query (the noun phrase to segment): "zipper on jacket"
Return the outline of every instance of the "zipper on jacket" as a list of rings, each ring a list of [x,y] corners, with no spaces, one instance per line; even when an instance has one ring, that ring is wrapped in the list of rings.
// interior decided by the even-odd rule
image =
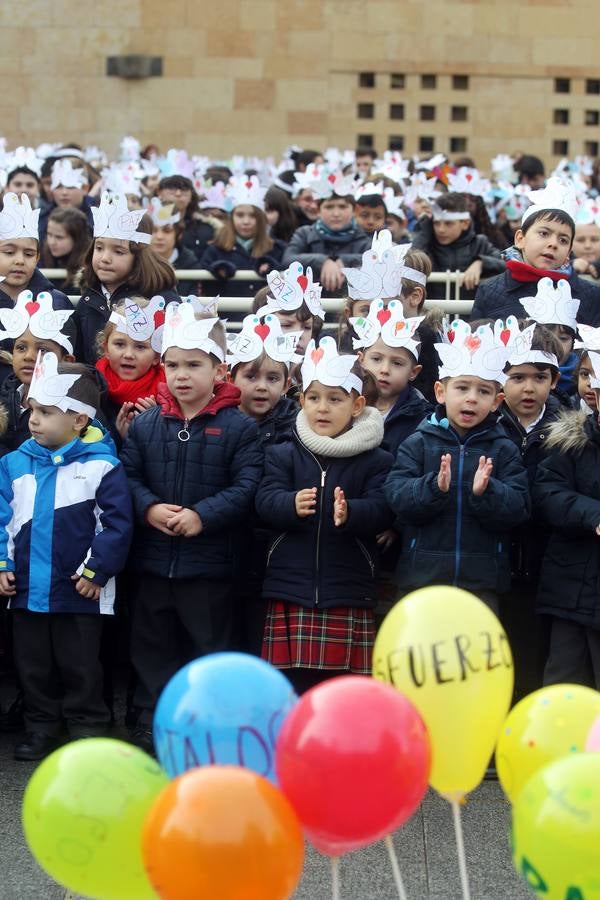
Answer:
[[[326,475],[326,470],[322,468],[315,456],[315,459],[321,470],[321,487],[319,501],[319,517],[317,529],[316,556],[315,598],[315,606],[319,606],[319,580],[320,576],[319,572],[320,558],[320,540],[322,520],[324,490]]]
[[[355,539],[369,566],[370,566],[372,579],[374,578],[375,572],[375,567],[371,557],[365,546],[362,541],[358,538]]]
[[[464,465],[464,452],[465,444],[460,444],[459,449],[459,461],[457,483],[457,517],[455,539],[456,544],[455,549],[455,567],[453,585],[457,585],[461,558],[460,545],[462,534],[462,503],[463,499],[462,480]]]
[[[179,430],[177,437],[178,437],[176,465],[177,478],[174,503],[180,505],[181,496],[183,484],[182,457],[184,445],[189,441],[190,435],[188,429],[189,423],[187,417],[184,421],[183,428]],[[169,577],[174,579],[179,553],[179,544],[175,543],[176,539],[175,536],[170,539],[171,543],[169,567]],[[188,437],[182,439],[180,436],[184,430]]]
[[[266,567],[268,567],[273,553],[286,536],[287,532],[284,532],[275,539],[268,552],[267,558]]]

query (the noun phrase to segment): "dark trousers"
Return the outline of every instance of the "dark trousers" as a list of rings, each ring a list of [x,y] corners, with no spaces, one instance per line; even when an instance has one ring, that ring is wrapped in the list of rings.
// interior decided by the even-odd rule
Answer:
[[[95,614],[39,613],[18,609],[12,611],[14,652],[17,669],[24,696],[24,714],[27,731],[55,735],[60,733],[64,719],[71,737],[104,733],[111,717],[103,697],[102,667],[99,660],[104,617]]]
[[[550,625],[548,617],[535,613],[536,597],[536,585],[514,580],[509,593],[501,598],[500,618],[508,637],[513,656],[515,675],[514,703],[538,689],[542,687],[544,669],[548,655]]]
[[[600,690],[600,631],[559,617],[552,617],[549,654],[544,673],[544,684],[575,683]]]
[[[139,711],[138,724],[144,727],[151,727],[154,709],[161,692],[169,680],[182,666],[196,658],[210,653],[229,649],[233,614],[233,583],[198,579],[169,579],[156,576],[141,575],[134,590],[131,648],[132,661],[138,677],[133,703]]]

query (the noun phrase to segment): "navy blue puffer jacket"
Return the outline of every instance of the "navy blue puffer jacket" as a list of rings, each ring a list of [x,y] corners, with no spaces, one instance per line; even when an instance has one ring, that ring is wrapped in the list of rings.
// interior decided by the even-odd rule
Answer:
[[[471,315],[472,320],[491,318],[492,319],[505,319],[510,315],[514,315],[518,318],[526,318],[526,313],[520,299],[535,296],[537,288],[537,283],[519,281],[507,270],[503,273],[480,283],[477,289]],[[568,279],[573,297],[581,300],[577,317],[578,322],[596,327],[600,325],[600,286],[573,274]]]

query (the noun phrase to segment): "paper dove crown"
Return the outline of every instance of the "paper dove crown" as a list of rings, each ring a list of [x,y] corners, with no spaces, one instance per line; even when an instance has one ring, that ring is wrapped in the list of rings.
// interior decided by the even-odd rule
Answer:
[[[474,168],[464,167],[460,167],[455,174],[448,173],[448,191],[466,193],[484,197],[488,192],[490,188],[490,182],[482,177],[478,170]]]
[[[593,371],[593,375],[590,376],[590,387],[596,390],[600,390],[600,353],[595,351],[588,351],[588,355]]]
[[[220,209],[226,211],[227,207],[227,202],[225,194],[225,185],[221,180],[214,184],[209,180],[202,183],[199,187],[198,193],[202,195],[202,199],[200,200],[199,207],[204,209],[211,208]]]
[[[380,337],[388,347],[405,349],[418,360],[420,340],[413,337],[424,317],[405,318],[401,302],[392,299],[386,310],[383,300],[377,299],[371,302],[367,317],[352,317],[349,321],[359,338],[353,338],[353,349],[367,348],[373,345]]]
[[[294,178],[300,189],[309,189],[316,199],[324,200],[329,199],[334,195],[341,197],[354,195],[358,180],[355,174],[345,176],[341,170],[330,171],[327,167],[312,163],[307,166],[305,173],[296,172]]]
[[[265,188],[261,187],[258,177],[254,175],[250,176],[242,175],[233,176],[230,179],[225,189],[225,199],[227,211],[231,211],[241,205],[250,205],[258,208],[262,210],[264,207],[264,196],[266,192]]]
[[[145,214],[145,210],[129,210],[125,194],[111,195],[107,192],[103,192],[101,197],[100,206],[91,208],[94,222],[94,238],[102,237],[112,239],[117,239],[149,244],[151,240],[151,235],[136,230],[141,220]]]
[[[30,199],[27,194],[21,194],[20,201],[15,193],[10,192],[4,195],[2,212],[0,212],[0,240],[12,240],[22,238],[31,238],[39,241],[38,222],[41,210],[32,210]]]
[[[55,190],[61,186],[67,188],[76,188],[81,189],[83,185],[89,183],[85,169],[81,168],[74,168],[69,159],[59,159],[53,164],[52,171],[51,190]]]
[[[272,271],[267,274],[267,280],[269,291],[266,304],[256,312],[260,316],[276,311],[291,312],[298,309],[305,303],[313,317],[325,318],[325,312],[321,306],[320,300],[322,287],[318,282],[313,282],[312,269],[308,266],[305,273],[301,263],[294,260],[284,272]]]
[[[578,324],[578,330],[581,340],[574,342],[574,349],[583,349],[587,351],[591,350],[600,354],[600,327],[594,327],[582,324]]]
[[[434,345],[440,360],[439,379],[462,376],[471,376],[504,384],[506,377],[503,371],[510,353],[500,337],[498,329],[486,324],[479,326],[473,334],[469,324],[463,320],[456,319],[451,324],[446,334],[447,343],[438,343]]]
[[[332,337],[326,336],[321,339],[318,350],[314,339],[309,342],[301,369],[303,391],[307,390],[313,381],[317,381],[324,386],[339,387],[349,393],[353,388],[361,395],[363,386],[362,381],[357,375],[350,371],[359,358],[353,355],[338,355],[335,341]]]
[[[138,167],[131,163],[120,164],[114,162],[110,167],[102,169],[102,174],[104,189],[112,194],[131,194],[141,197],[141,192],[140,180],[143,175],[142,170]]]
[[[208,336],[210,332],[219,319],[215,317],[196,319],[194,304],[188,300],[180,303],[171,303],[167,306],[162,340],[161,357],[165,354],[170,347],[175,347],[186,350],[198,349],[208,354],[213,354],[223,363],[225,356],[223,349]]]
[[[383,198],[384,192],[384,184],[382,181],[376,183],[370,182],[356,186],[354,192],[354,198],[357,202],[361,197],[370,196],[379,196]]]
[[[295,357],[296,347],[303,332],[282,332],[279,319],[273,314],[265,315],[263,323],[257,314],[250,314],[243,319],[241,331],[237,334],[228,336],[228,351],[227,360],[232,368],[240,363],[250,362],[260,357],[263,351],[273,360],[285,364],[288,369]]]
[[[172,203],[163,205],[158,198],[153,198],[147,208],[147,213],[150,217],[155,227],[159,228],[175,224],[180,221],[180,213],[177,211],[174,212],[174,204]]]
[[[558,359],[555,354],[538,349],[532,349],[532,344],[535,334],[536,324],[532,324],[521,330],[518,319],[512,315],[507,317],[505,324],[498,319],[494,326],[495,332],[509,352],[507,363],[512,366],[538,363],[559,367]]]
[[[558,280],[555,287],[551,278],[545,277],[539,280],[535,297],[522,298],[520,301],[529,317],[539,323],[548,325],[552,324],[564,326],[577,331],[577,315],[580,303],[579,299],[572,298],[570,283],[565,279]]]
[[[403,208],[404,198],[400,195],[396,195],[391,187],[386,187],[383,192],[383,200],[388,214],[393,215],[401,219],[406,220],[407,216]]]
[[[347,278],[349,298],[353,300],[366,299],[391,298],[399,296],[402,291],[402,279],[406,278],[423,284],[427,283],[425,274],[405,265],[404,260],[407,253],[411,249],[411,244],[393,245],[391,232],[386,228],[373,235],[371,249],[362,253],[362,264],[360,268],[343,268],[342,272]]]
[[[550,177],[544,189],[529,192],[528,196],[532,205],[526,209],[521,220],[523,225],[531,215],[545,210],[554,209],[561,211],[570,217],[572,221],[576,221],[579,208],[579,203],[576,190],[572,184],[557,177]]]
[[[58,358],[53,352],[47,352],[43,354],[39,351],[28,394],[28,399],[33,399],[42,406],[52,406],[57,407],[63,412],[71,411],[85,414],[93,419],[96,414],[96,409],[90,405],[68,396],[68,392],[82,376],[78,374],[57,374]]]
[[[445,221],[463,221],[471,218],[470,214],[467,210],[463,211],[451,211],[440,207],[437,203],[433,203],[432,208],[433,220],[434,222]]]
[[[587,198],[581,205],[577,214],[576,225],[582,225],[593,224],[600,227],[600,204],[597,199]]]
[[[0,310],[0,322],[2,326],[0,333],[0,340],[19,338],[28,328],[33,336],[41,340],[52,340],[64,348],[70,354],[74,353],[71,339],[61,331],[67,321],[73,314],[75,310],[53,310],[52,295],[46,291],[39,293],[34,301],[32,291],[26,290],[19,293],[14,307]]]
[[[131,298],[125,298],[125,315],[113,310],[108,320],[115,325],[115,330],[126,335],[133,340],[143,342],[150,340],[152,349],[157,353],[161,353],[162,341],[162,336],[165,318],[165,299],[161,296],[153,296],[146,307],[141,307]]]
[[[404,243],[402,244],[393,245],[392,250],[395,259],[402,270],[401,277],[425,286],[427,282],[427,275],[423,272],[406,265],[405,260],[407,255],[412,248],[412,243]]]
[[[424,172],[419,172],[410,177],[410,184],[405,191],[405,201],[408,205],[412,205],[418,199],[430,201],[439,196],[442,192],[436,189],[437,177],[427,178]]]

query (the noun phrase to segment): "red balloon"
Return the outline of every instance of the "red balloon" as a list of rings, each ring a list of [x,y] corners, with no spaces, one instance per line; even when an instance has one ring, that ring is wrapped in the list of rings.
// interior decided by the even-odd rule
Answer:
[[[420,716],[410,701],[389,685],[364,676],[342,676],[328,681],[308,691],[287,715],[277,739],[276,750],[276,770],[280,786],[294,807],[308,837],[319,850],[333,856],[361,848],[386,836],[402,825],[418,808],[427,789],[431,763],[430,737]]]

